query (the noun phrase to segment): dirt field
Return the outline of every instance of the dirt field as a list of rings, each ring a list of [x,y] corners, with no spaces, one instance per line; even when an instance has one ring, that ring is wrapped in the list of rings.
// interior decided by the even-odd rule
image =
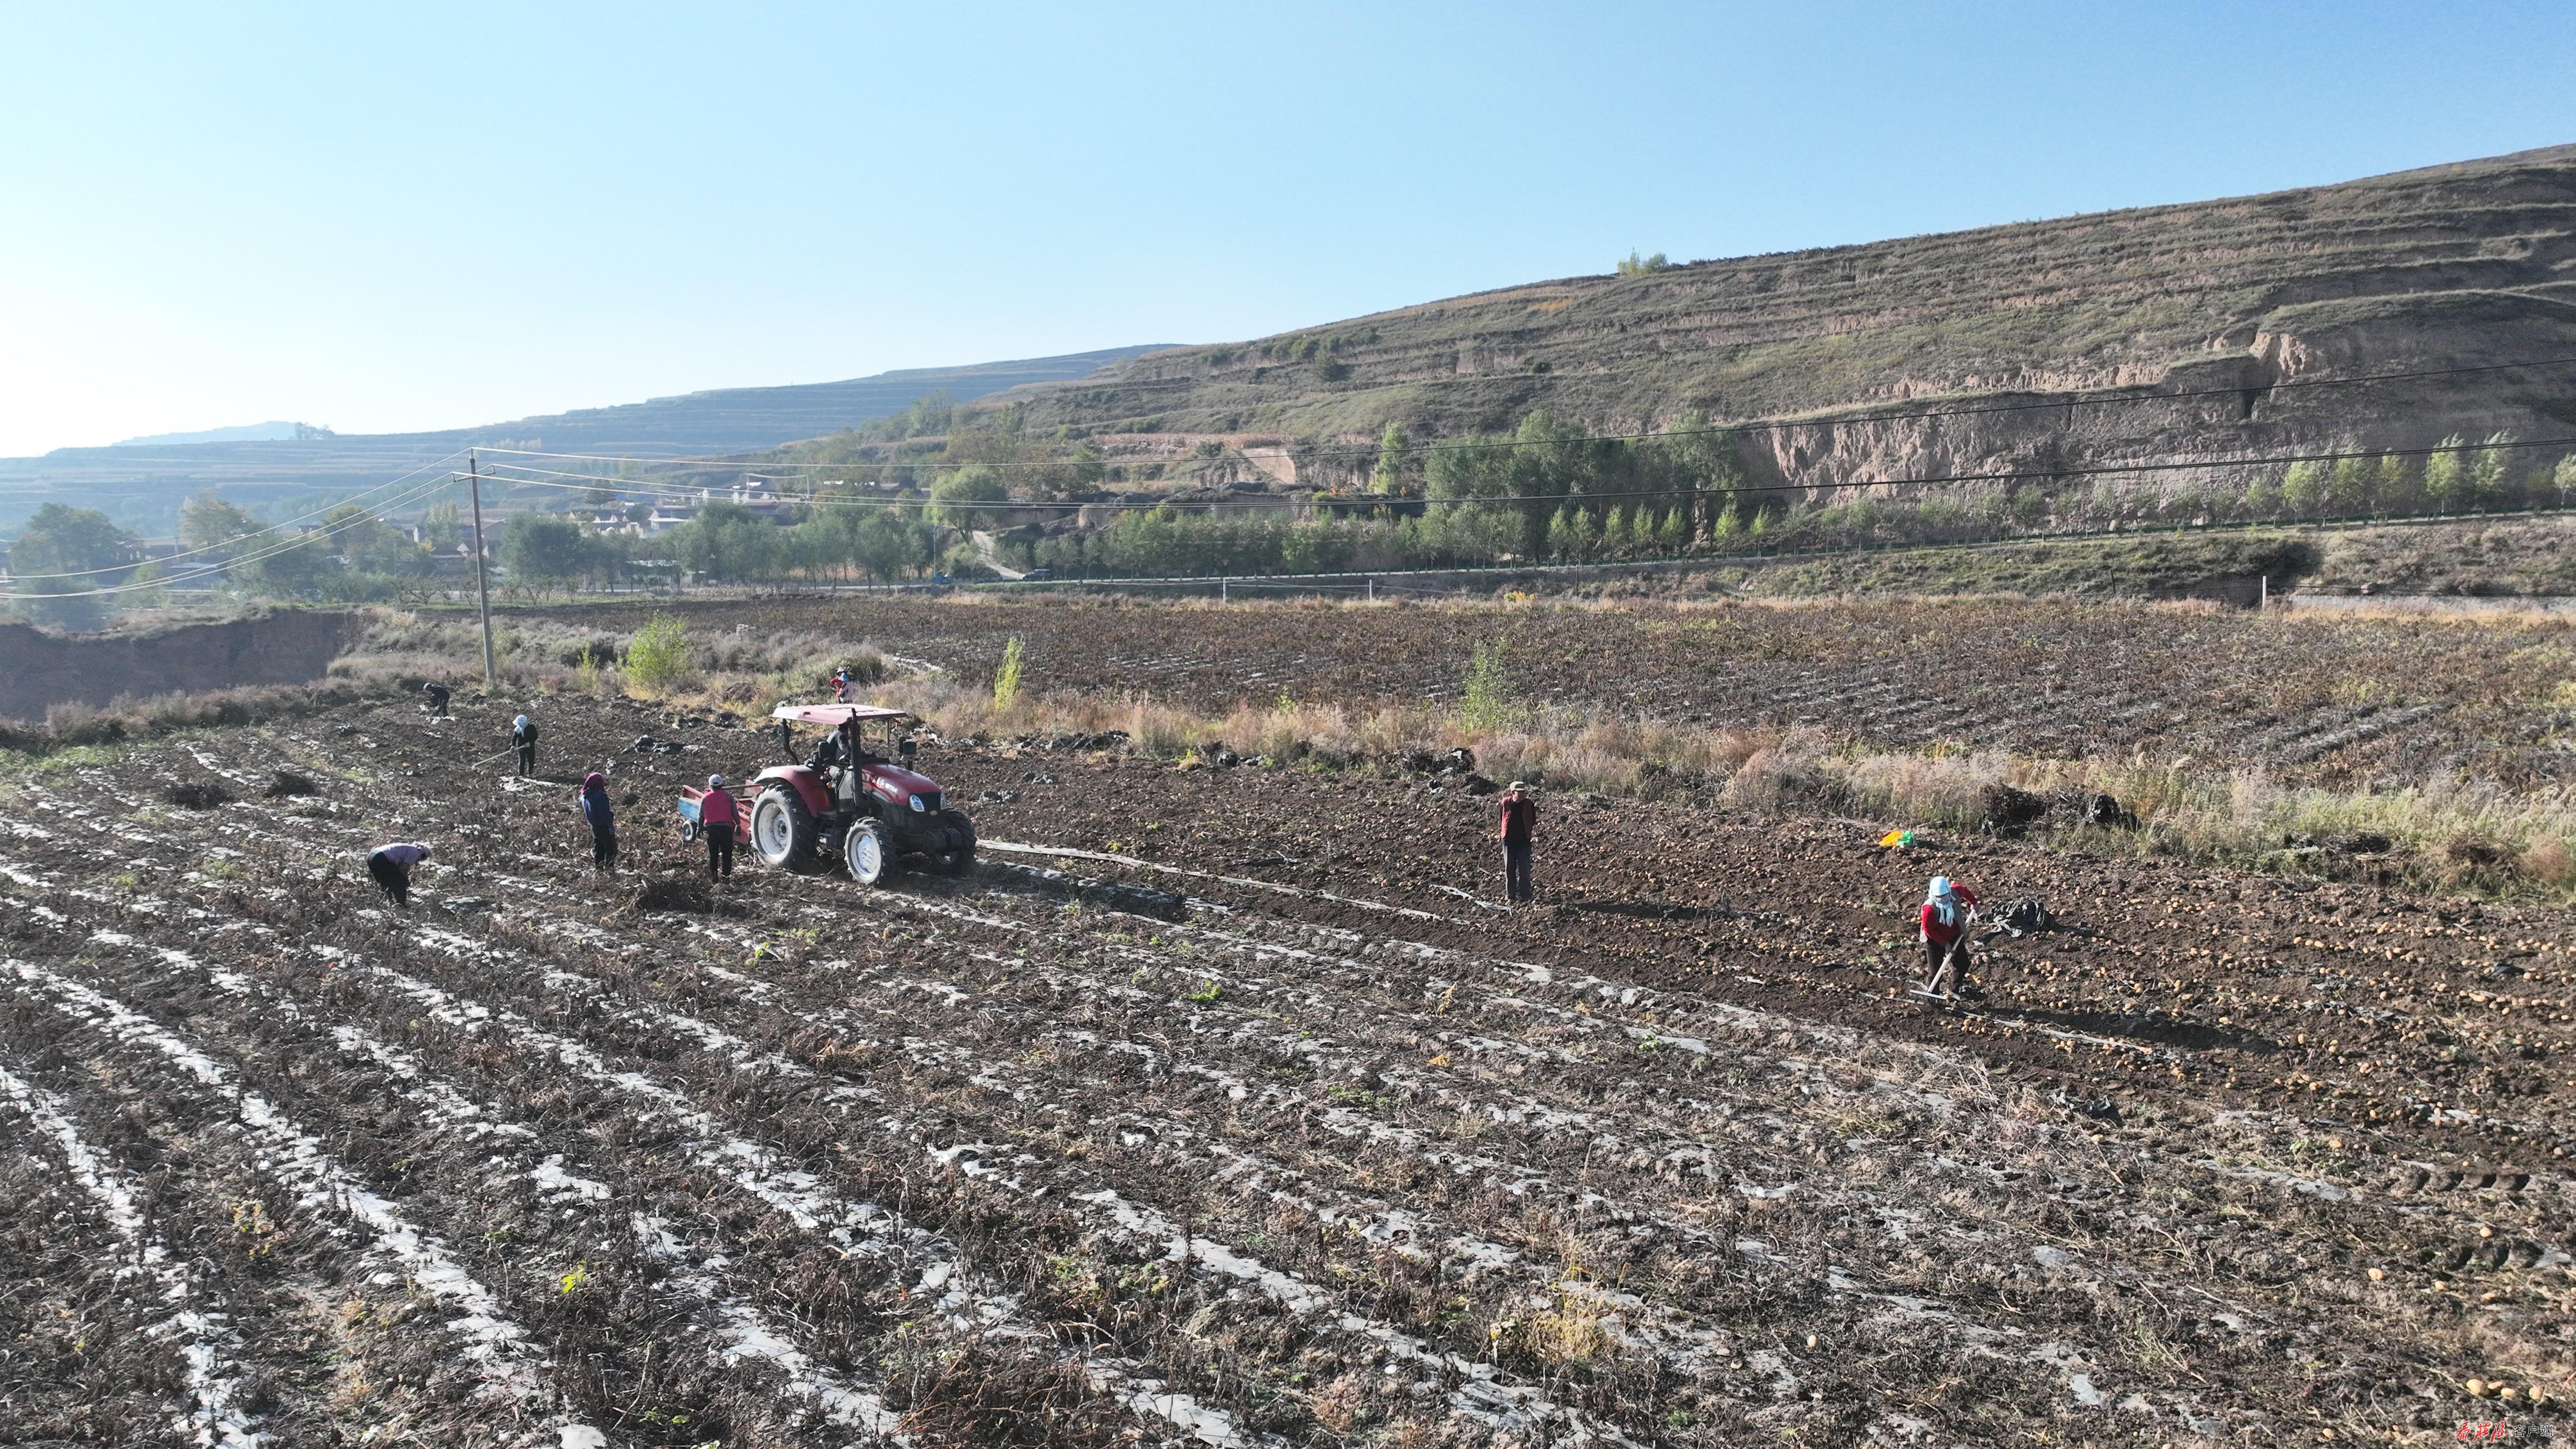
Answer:
[[[519,786],[481,765],[512,705],[459,699],[457,720],[434,727],[401,701],[23,770],[0,842],[0,1243],[15,1271],[0,1309],[0,1420],[24,1443],[796,1444],[2197,1443],[2448,1440],[2467,1422],[2540,1443],[2568,1436],[2571,1354],[2568,916],[1942,841],[1886,853],[1867,824],[1547,801],[1538,912],[1497,912],[1483,801],[1404,780],[932,744],[922,763],[976,814],[989,848],[979,874],[878,888],[745,866],[708,911],[637,911],[637,878],[681,878],[666,798],[680,780],[762,764],[765,734],[671,724],[630,707],[550,705],[546,785]],[[1909,906],[1936,868],[1996,897],[2043,894],[2067,928],[1998,946],[1970,1004],[1938,1010],[1904,998]],[[613,759],[632,872],[598,881],[577,842],[569,782]],[[407,913],[380,900],[358,854],[389,837],[437,845]],[[646,731],[694,745],[678,757],[618,753]],[[309,776],[317,793],[266,798],[278,770]]]
[[[2553,742],[2566,723],[2551,694],[2576,668],[2568,622],[2311,619],[2130,604],[1988,599],[1593,608],[1450,605],[1369,608],[1064,606],[891,598],[861,602],[793,601],[692,606],[683,611],[696,629],[809,630],[859,640],[978,679],[990,674],[1008,637],[1024,638],[1031,687],[1124,688],[1219,711],[1242,699],[1454,699],[1478,643],[1504,643],[1518,687],[1532,702],[1614,703],[1651,717],[1752,725],[1798,725],[1895,747],[1945,740],[2045,757],[2133,751],[2265,767],[2282,780],[2350,784],[2458,771],[2519,784],[2576,776],[2576,757]],[[553,614],[631,630],[652,611],[617,605]]]

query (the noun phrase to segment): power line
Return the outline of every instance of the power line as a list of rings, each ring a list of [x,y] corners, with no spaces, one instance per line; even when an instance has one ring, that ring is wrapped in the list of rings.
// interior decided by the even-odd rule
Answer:
[[[241,564],[260,562],[300,547],[316,536],[331,537],[374,519],[372,513],[285,539],[262,551],[229,558],[177,576],[138,581],[92,589],[42,593],[22,593],[18,597],[51,600],[104,596],[188,584],[222,573]],[[422,485],[380,506],[392,508],[421,498],[451,485],[454,478],[441,478]],[[18,583],[76,575],[43,573],[13,575]]]
[[[1320,450],[1308,456],[1357,458],[1454,450],[1496,449],[1594,442],[1629,442],[1897,421],[1929,420],[2126,403],[2164,402],[2284,390],[2343,386],[2576,365],[2576,357],[2550,359],[2326,378],[2293,379],[2251,386],[2068,397],[2038,402],[1900,412],[1880,412],[1838,417],[1771,418],[1697,428],[1526,440],[1514,438],[1463,439],[1414,444],[1390,451],[1373,445],[1348,445],[1337,450]],[[626,463],[642,461],[697,469],[876,468],[1050,468],[1067,466],[1066,461],[962,463],[935,459],[842,460],[837,462],[741,461],[716,458],[680,458],[648,460],[568,452],[486,447],[482,451],[551,459]]]
[[[421,474],[448,462],[467,450],[460,449],[422,465],[384,483],[373,485],[345,497],[336,503],[276,522],[232,538],[167,555],[147,562],[161,563],[227,548],[248,539],[256,538],[356,503],[368,494],[398,486]],[[118,565],[101,568],[45,573],[36,577],[85,577],[117,572],[137,565]]]

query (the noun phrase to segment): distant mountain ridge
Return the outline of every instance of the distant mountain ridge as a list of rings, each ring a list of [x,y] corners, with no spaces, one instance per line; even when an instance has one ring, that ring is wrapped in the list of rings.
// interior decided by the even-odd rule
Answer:
[[[200,443],[294,439],[317,433],[329,433],[328,429],[290,421],[270,421],[263,423],[220,428],[191,432],[178,432],[142,436],[119,440],[110,446],[118,447],[179,445]]]
[[[841,381],[774,387],[719,389],[460,429],[414,433],[177,442],[145,440],[99,448],[60,449],[36,458],[0,459],[0,529],[13,527],[48,500],[105,510],[126,525],[150,533],[167,533],[185,496],[211,486],[250,506],[371,486],[473,445],[511,444],[646,458],[754,451],[851,427],[900,411],[925,394],[944,390],[961,403],[1018,387],[1079,378],[1155,349],[1129,346],[1066,355],[955,367],[906,369]]]

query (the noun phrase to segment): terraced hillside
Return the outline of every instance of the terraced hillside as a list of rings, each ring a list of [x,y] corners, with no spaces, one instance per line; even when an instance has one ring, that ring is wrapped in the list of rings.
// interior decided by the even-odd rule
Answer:
[[[1490,906],[1480,802],[1264,770],[1187,773],[1145,760],[931,744],[923,762],[978,810],[990,848],[980,873],[876,889],[753,866],[696,901],[658,799],[681,777],[757,763],[766,732],[673,724],[634,708],[554,700],[546,782],[497,780],[473,759],[517,702],[468,698],[440,722],[399,700],[16,771],[0,857],[0,1235],[14,1291],[0,1303],[0,1408],[20,1443],[576,1445],[2061,1443],[2446,1442],[2460,1422],[2505,1422],[2517,1443],[2563,1440],[2568,1307],[2565,912],[2471,907],[1946,841],[1897,860],[1844,824],[1718,817],[1687,808],[1550,814],[1549,910],[1508,917]],[[1979,1004],[1935,1010],[1902,999],[1907,957],[1889,941],[1922,868],[2048,891],[2070,929],[1998,946]],[[592,877],[571,842],[568,775],[615,760],[632,867],[663,889]],[[408,911],[377,898],[357,855],[391,834],[438,846]],[[642,726],[684,741],[680,759],[622,753]]]
[[[1607,428],[1666,426],[1693,409],[1722,420],[1820,414],[1838,423],[1755,435],[1745,445],[1754,469],[1817,482],[2142,456],[2217,457],[2341,440],[2396,448],[2511,429],[2524,438],[2576,434],[2576,368],[2299,392],[2278,384],[2324,376],[2576,356],[2576,147],[2560,147],[2334,185],[1769,256],[1700,262],[1647,275],[1578,277],[1464,296],[1250,342],[1157,351],[1105,378],[1058,387],[1030,418],[1106,431],[1370,438],[1391,418],[1431,437],[1501,427],[1542,406]],[[1937,424],[1866,420],[1904,404],[2033,402],[2100,388],[2152,393],[2217,388],[2224,395],[2159,403],[2001,414]]]

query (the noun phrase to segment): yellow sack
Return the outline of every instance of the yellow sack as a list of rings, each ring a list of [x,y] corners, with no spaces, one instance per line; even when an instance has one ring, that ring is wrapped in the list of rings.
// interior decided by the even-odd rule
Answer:
[[[1909,830],[1890,831],[1877,842],[1881,847],[1902,847],[1910,845],[1913,833]]]

